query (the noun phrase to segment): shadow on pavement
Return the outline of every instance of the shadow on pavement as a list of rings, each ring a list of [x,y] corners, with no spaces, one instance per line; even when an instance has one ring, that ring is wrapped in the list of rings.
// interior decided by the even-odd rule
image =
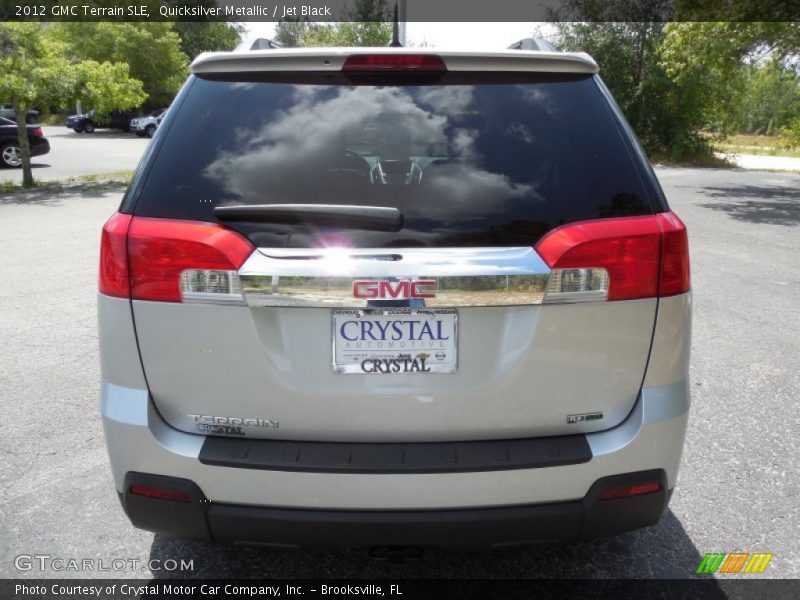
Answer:
[[[543,545],[512,549],[459,552],[427,550],[421,558],[396,564],[372,559],[364,548],[328,551],[288,550],[251,546],[225,545],[179,540],[155,535],[149,559],[166,560],[193,560],[193,572],[153,572],[154,577],[227,578],[393,578],[462,578],[481,579],[578,578],[645,578],[668,579],[696,578],[695,571],[701,559],[701,555],[672,511],[668,510],[659,524],[653,527],[608,539],[561,545]]]
[[[0,195],[0,205],[33,205],[54,207],[59,206],[66,200],[88,198],[96,198],[111,193],[123,193],[127,187],[127,184],[101,181],[94,182],[64,183],[50,182],[46,181],[29,190],[21,190],[5,195]]]
[[[797,188],[768,186],[741,185],[729,187],[710,187],[699,190],[701,194],[713,198],[725,198],[725,201],[698,204],[699,206],[728,213],[733,219],[755,223],[770,224],[793,226],[800,224],[800,192]]]
[[[110,139],[129,139],[133,140],[142,139],[133,132],[126,132],[119,130],[97,130],[92,133],[77,133],[70,129],[65,129],[65,135],[55,134],[56,137],[63,137],[87,139],[91,140],[93,138],[109,140]]]

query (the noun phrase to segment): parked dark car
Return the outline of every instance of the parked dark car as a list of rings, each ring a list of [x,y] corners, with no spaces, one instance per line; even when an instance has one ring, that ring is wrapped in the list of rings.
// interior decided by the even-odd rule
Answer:
[[[17,124],[13,121],[0,117],[0,167],[17,168],[22,166],[22,157],[17,134]],[[32,157],[42,155],[49,153],[50,149],[49,141],[45,138],[41,127],[36,125],[27,125],[28,137]]]
[[[102,115],[93,110],[86,113],[77,115],[72,115],[67,118],[66,126],[78,133],[92,133],[97,129],[103,128],[116,129],[120,129],[126,132],[130,132],[130,120],[137,115],[135,111],[113,111],[106,115]]]

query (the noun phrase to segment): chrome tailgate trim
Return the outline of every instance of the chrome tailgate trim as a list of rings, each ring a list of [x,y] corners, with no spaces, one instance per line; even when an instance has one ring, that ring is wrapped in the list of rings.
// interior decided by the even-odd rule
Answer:
[[[505,248],[450,248],[310,249],[262,248],[255,251],[238,271],[246,303],[252,307],[305,307],[360,308],[385,306],[384,299],[393,302],[407,302],[406,306],[421,308],[428,307],[507,306],[542,304],[550,270],[532,247],[509,247]],[[371,280],[391,282],[392,290],[389,298],[356,298],[354,293],[357,282],[370,284]],[[426,280],[425,293],[416,298],[409,294],[403,283]]]

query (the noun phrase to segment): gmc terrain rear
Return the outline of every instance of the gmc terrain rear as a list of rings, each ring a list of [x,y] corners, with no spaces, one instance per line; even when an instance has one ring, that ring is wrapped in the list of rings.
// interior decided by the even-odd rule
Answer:
[[[313,49],[201,54],[143,159],[120,208],[103,229],[99,297],[103,418],[116,486],[128,515],[137,527],[183,537],[280,545],[403,545],[488,546],[592,538],[655,524],[675,486],[689,407],[690,288],[687,235],[682,221],[671,211],[642,150],[586,55],[532,51],[477,53],[390,49]]]

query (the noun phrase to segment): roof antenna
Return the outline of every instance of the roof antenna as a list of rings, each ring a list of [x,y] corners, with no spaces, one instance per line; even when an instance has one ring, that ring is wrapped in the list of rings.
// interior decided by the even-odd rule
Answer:
[[[403,47],[399,39],[399,18],[398,5],[396,0],[394,8],[393,29],[393,35],[391,43],[388,45],[391,47]]]

